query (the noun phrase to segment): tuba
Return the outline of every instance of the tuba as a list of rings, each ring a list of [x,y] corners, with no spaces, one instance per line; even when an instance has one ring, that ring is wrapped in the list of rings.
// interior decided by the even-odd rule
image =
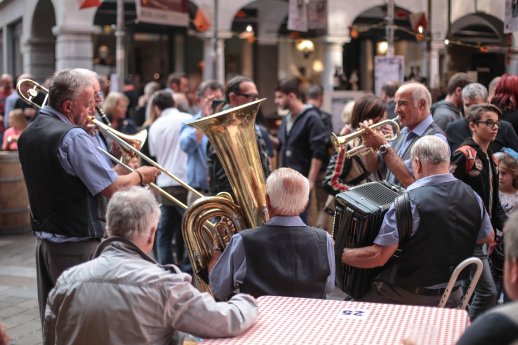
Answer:
[[[266,191],[265,178],[261,164],[255,131],[255,119],[260,103],[265,99],[262,99],[236,107],[190,123],[189,124],[205,133],[215,150],[229,179],[236,201],[227,193],[221,193],[216,196],[203,197],[195,201],[191,207],[184,214],[182,230],[185,244],[188,252],[198,288],[203,291],[210,291],[207,268],[212,254],[213,243],[217,243],[223,249],[232,237],[238,230],[260,226],[268,220],[268,212],[266,206]],[[224,217],[214,227],[212,231],[202,224],[214,217]]]

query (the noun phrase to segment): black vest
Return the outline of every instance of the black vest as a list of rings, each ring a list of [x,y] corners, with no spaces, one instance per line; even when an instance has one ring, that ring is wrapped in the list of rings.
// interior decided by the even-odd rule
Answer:
[[[246,276],[240,288],[241,292],[250,294],[256,297],[267,295],[272,295],[294,297],[319,298],[325,299],[325,285],[330,272],[327,249],[327,235],[323,230],[307,227],[282,227],[266,225],[255,229],[250,229],[240,232],[244,243],[246,262]]]
[[[404,152],[399,157],[404,161],[410,159],[411,149],[416,141],[422,137],[428,135],[432,135],[440,133],[446,136],[443,130],[434,122],[432,122],[425,131],[422,136],[413,135],[414,136]],[[400,149],[405,141],[406,137],[399,135],[392,148],[398,155],[399,148]],[[385,180],[389,180],[389,176],[393,174],[389,169],[386,175]],[[400,184],[398,180],[397,182],[398,186]],[[411,132],[407,134],[410,135]]]
[[[414,235],[400,246],[402,253],[399,259],[398,270],[396,276],[396,283],[401,286],[412,287],[425,287],[448,282],[452,272],[459,263],[473,254],[474,249],[481,222],[481,209],[472,189],[460,180],[457,180],[440,184],[420,187],[408,192],[410,200],[416,205],[420,218],[419,226]]]
[[[73,237],[102,238],[104,233],[98,211],[97,202],[80,179],[65,172],[58,158],[57,153],[61,140],[70,129],[78,127],[62,121],[55,116],[41,113],[22,134],[18,143],[20,159],[28,191],[32,215],[31,219],[33,231],[37,232],[41,231]]]

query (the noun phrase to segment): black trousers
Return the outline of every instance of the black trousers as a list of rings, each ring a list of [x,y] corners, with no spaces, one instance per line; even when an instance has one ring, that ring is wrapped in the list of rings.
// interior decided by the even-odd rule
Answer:
[[[43,326],[45,315],[45,309],[48,296],[62,272],[71,267],[87,261],[91,259],[96,249],[100,242],[100,239],[93,239],[77,242],[55,243],[46,240],[38,239],[36,247],[36,258],[37,280],[38,299],[41,321]]]

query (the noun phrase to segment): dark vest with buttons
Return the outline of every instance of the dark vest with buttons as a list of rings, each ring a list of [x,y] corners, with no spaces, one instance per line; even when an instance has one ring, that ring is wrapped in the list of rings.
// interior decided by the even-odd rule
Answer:
[[[422,136],[418,136],[410,133],[413,132],[408,133],[407,136],[401,136],[400,134],[392,146],[392,148],[400,158],[404,161],[410,159],[411,149],[415,142],[422,137],[428,135],[434,135],[438,133],[442,134],[446,136],[443,130],[434,122],[432,122],[425,131]],[[398,153],[408,135],[413,135],[412,139],[404,152],[400,156]],[[385,180],[389,180],[389,176],[394,175],[389,169],[386,175]],[[398,186],[400,181],[397,181]]]
[[[396,283],[401,286],[412,287],[426,287],[447,282],[456,266],[465,259],[472,256],[481,222],[481,209],[472,189],[460,180],[457,180],[440,184],[420,187],[408,192],[410,200],[415,204],[420,218],[419,226],[414,235],[400,246],[402,252],[400,256],[396,276]]]
[[[73,237],[102,238],[104,232],[98,212],[97,202],[80,179],[67,173],[62,167],[57,155],[60,142],[66,133],[73,128],[79,127],[62,121],[56,117],[42,112],[21,135],[18,143],[20,159],[28,191],[31,210],[31,216],[32,227],[34,232],[44,231],[50,233]]]
[[[327,235],[323,230],[307,227],[282,227],[265,225],[256,229],[250,229],[240,232],[244,243],[246,262],[246,276],[240,288],[241,292],[250,294],[255,297],[270,295],[295,297],[318,298],[325,299],[325,287],[327,278],[330,274],[330,270],[327,253]]]

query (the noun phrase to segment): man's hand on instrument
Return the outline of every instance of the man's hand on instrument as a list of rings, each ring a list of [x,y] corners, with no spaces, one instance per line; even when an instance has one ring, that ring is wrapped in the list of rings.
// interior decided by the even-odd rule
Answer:
[[[160,174],[160,170],[154,167],[148,166],[145,166],[141,167],[136,170],[142,178],[142,184],[145,185],[155,181],[156,177]]]
[[[365,121],[362,123],[360,123],[360,128],[365,130],[362,136],[361,136],[363,144],[376,150],[382,145],[387,144],[387,140],[384,133],[379,130],[374,130],[368,126],[372,125],[372,121]]]

